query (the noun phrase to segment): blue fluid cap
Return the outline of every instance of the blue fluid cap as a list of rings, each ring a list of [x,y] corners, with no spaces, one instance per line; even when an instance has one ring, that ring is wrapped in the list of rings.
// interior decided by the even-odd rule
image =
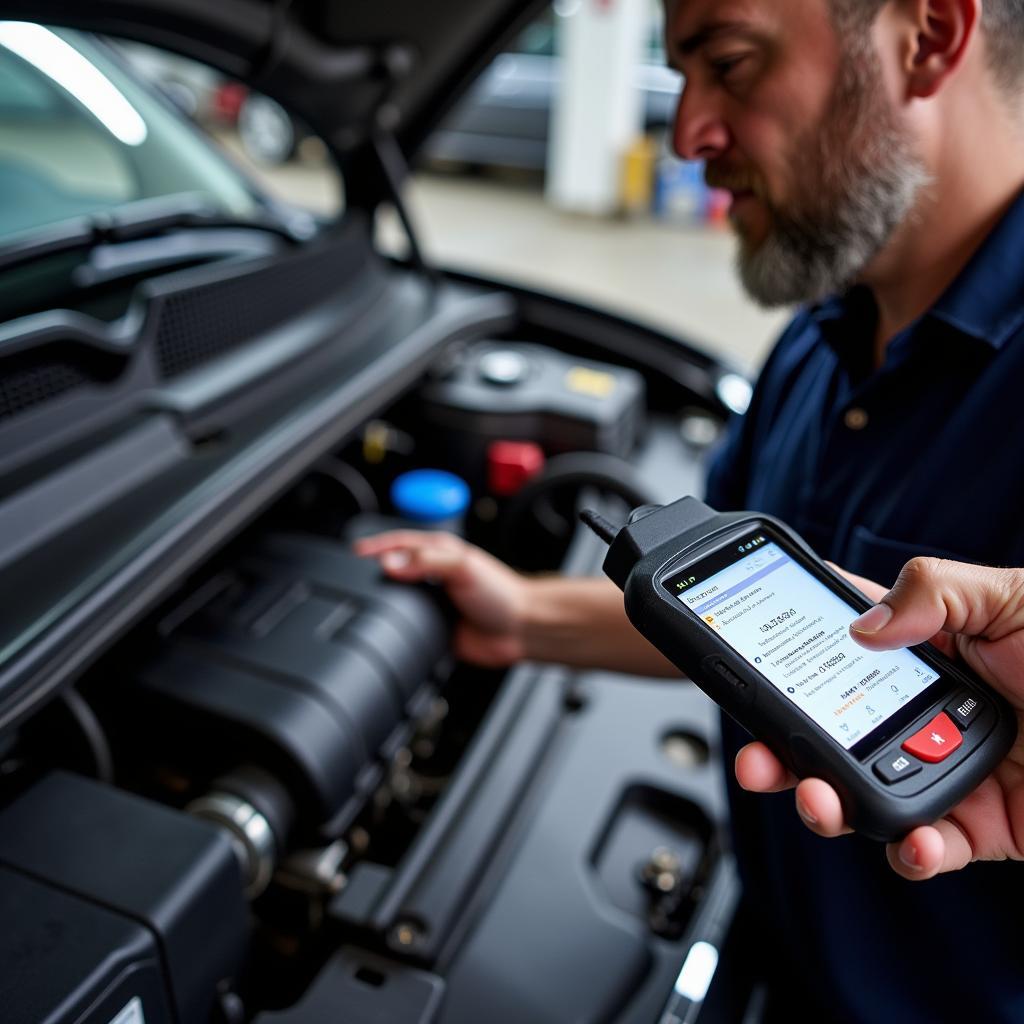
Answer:
[[[395,479],[391,488],[391,499],[396,511],[402,516],[426,524],[436,524],[458,519],[466,510],[470,501],[470,488],[463,479],[447,471],[431,469],[419,469],[404,473]]]

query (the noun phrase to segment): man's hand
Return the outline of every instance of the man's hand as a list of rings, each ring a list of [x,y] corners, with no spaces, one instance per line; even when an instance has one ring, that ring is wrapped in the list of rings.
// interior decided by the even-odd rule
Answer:
[[[631,626],[625,614],[621,592],[608,579],[587,577],[573,578],[558,576],[524,577],[482,550],[448,533],[398,530],[361,540],[354,547],[358,554],[378,558],[389,578],[405,582],[431,580],[441,584],[460,614],[454,637],[454,651],[461,660],[489,667],[503,667],[525,659],[635,674],[678,678],[679,672]]]
[[[1018,739],[1007,757],[979,787],[938,823],[914,829],[902,842],[889,844],[887,854],[891,867],[901,876],[915,881],[959,869],[976,860],[1024,859],[1024,594],[1024,570],[988,568],[929,558],[915,558],[905,566],[891,591],[853,576],[852,582],[879,603],[850,625],[853,638],[871,650],[896,649],[930,640],[950,655],[958,654],[979,675],[1011,703],[1018,715]],[[747,790],[772,793],[796,786],[796,808],[807,827],[827,838],[848,832],[836,792],[820,778],[797,781],[763,743],[751,743],[739,751],[735,766],[737,781]]]
[[[504,667],[525,657],[522,634],[527,584],[525,578],[481,549],[449,533],[398,530],[359,540],[354,546],[356,554],[377,558],[389,578],[404,582],[433,581],[441,584],[460,615],[454,638],[454,650],[457,657],[472,663],[489,667]]]

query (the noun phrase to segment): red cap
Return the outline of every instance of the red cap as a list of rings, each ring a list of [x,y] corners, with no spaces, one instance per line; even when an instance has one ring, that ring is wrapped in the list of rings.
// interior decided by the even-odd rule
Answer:
[[[488,490],[496,496],[510,496],[516,494],[530,480],[539,474],[544,467],[545,457],[540,446],[532,442],[508,441],[495,441],[489,445],[487,454],[488,476]]]

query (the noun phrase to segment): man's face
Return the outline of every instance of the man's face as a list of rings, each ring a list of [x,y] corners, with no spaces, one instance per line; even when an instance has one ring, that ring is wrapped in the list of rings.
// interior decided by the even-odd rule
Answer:
[[[707,183],[733,193],[730,217],[740,239],[739,270],[745,286],[756,300],[768,306],[815,300],[852,284],[881,250],[910,211],[926,176],[902,129],[897,110],[886,94],[868,30],[840,41],[823,0],[666,0],[667,53],[687,78],[675,124],[675,147],[682,157],[707,161]]]

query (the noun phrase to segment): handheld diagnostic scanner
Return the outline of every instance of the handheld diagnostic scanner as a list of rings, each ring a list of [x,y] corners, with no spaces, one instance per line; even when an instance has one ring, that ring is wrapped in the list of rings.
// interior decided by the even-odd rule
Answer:
[[[1009,705],[976,676],[929,645],[872,653],[852,640],[848,626],[873,603],[827,566],[796,533],[774,518],[754,513],[720,513],[690,496],[668,505],[637,508],[620,530],[589,509],[581,518],[610,545],[603,570],[624,592],[626,614],[637,630],[755,737],[765,742],[798,777],[822,777],[838,791],[848,823],[861,834],[883,841],[899,839],[916,826],[936,821],[972,791],[1004,757],[1016,737],[1016,720]]]

